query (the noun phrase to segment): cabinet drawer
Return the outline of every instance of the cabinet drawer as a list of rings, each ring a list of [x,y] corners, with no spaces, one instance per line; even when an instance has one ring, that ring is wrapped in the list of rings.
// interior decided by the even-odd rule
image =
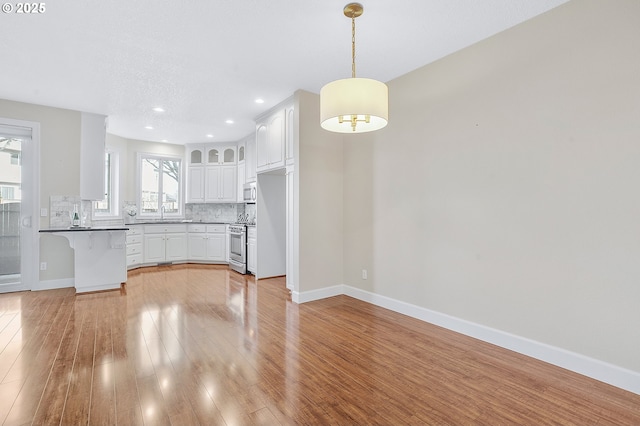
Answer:
[[[142,254],[142,244],[133,244],[129,245],[128,243],[126,251],[127,256],[132,255],[138,254]]]
[[[127,234],[126,239],[126,241],[127,245],[132,244],[136,244],[141,243],[143,238],[142,235],[143,234],[137,234],[133,235]]]
[[[209,233],[225,233],[226,231],[226,225],[222,224],[218,224],[220,225],[207,225],[206,228],[206,232]]]
[[[188,230],[186,225],[148,225],[144,227],[144,233],[147,234],[170,233],[184,233]]]
[[[134,255],[128,255],[127,258],[127,267],[138,265],[143,263],[142,260],[143,259],[142,254],[136,254]]]
[[[128,236],[137,235],[142,235],[142,228],[139,226],[134,226],[126,225],[130,227],[129,228],[126,232],[127,237]]]
[[[192,225],[188,225],[188,232],[191,233],[202,233],[206,232],[206,225],[200,224],[190,224]]]

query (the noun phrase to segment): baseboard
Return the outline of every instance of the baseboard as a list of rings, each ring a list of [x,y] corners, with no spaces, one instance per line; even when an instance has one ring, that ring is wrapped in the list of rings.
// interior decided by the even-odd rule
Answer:
[[[48,290],[73,287],[75,283],[73,278],[65,278],[63,279],[47,280],[38,282],[33,286],[31,290],[34,291]]]
[[[297,303],[302,303],[343,294],[435,325],[511,350],[588,377],[640,395],[640,373],[630,370],[573,352],[485,326],[445,314],[346,285],[339,285],[308,292],[292,294],[292,300]]]
[[[344,290],[345,286],[343,285],[338,285],[330,287],[309,291],[301,293],[300,292],[292,291],[292,301],[296,303],[304,303],[322,299],[339,295],[345,294]]]

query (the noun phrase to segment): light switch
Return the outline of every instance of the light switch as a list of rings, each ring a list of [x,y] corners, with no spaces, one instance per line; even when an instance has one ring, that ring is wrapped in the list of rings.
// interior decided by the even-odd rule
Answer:
[[[47,217],[48,215],[48,209],[46,208],[41,208],[40,211],[40,216],[43,217]]]

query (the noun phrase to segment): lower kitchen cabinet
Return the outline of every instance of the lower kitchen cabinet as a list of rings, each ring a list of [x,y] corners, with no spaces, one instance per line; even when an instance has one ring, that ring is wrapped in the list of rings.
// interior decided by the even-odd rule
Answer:
[[[248,226],[247,229],[247,270],[255,275],[257,271],[257,234],[255,226]]]
[[[146,225],[144,228],[144,263],[155,263],[184,261],[187,259],[187,230],[186,225]]]
[[[226,247],[226,225],[189,225],[188,232],[188,260],[194,261],[227,262]]]
[[[141,226],[129,226],[129,230],[126,231],[126,260],[127,268],[130,269],[135,268],[143,264],[143,238]]]

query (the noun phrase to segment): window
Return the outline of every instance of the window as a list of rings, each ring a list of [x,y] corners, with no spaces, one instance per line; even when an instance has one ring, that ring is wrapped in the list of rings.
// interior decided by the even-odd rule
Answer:
[[[139,189],[138,198],[139,212],[141,217],[153,217],[182,216],[182,210],[181,203],[182,197],[182,173],[181,168],[182,160],[178,158],[157,156],[149,154],[139,154]]]
[[[21,157],[20,153],[12,153],[11,155],[11,159],[10,161],[11,165],[21,165]]]
[[[105,175],[104,188],[105,197],[102,201],[95,201],[93,214],[94,218],[98,219],[115,218],[120,216],[118,205],[118,156],[116,152],[106,151],[105,154],[104,173]]]

